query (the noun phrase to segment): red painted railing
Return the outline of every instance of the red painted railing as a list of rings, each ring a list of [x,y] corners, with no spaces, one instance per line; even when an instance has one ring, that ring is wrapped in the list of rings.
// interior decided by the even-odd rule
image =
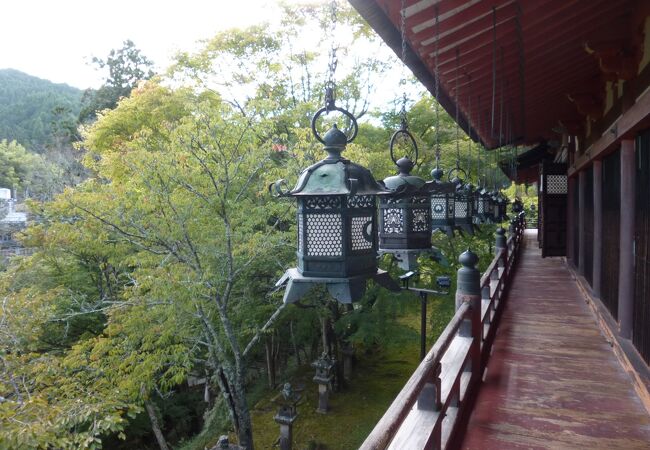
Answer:
[[[398,450],[443,449],[452,441],[463,422],[460,417],[467,416],[470,396],[478,387],[490,350],[496,329],[496,321],[501,310],[505,293],[522,243],[525,226],[524,216],[519,214],[511,229],[511,235],[505,242],[505,248],[498,248],[495,257],[481,278],[480,312],[469,302],[462,302],[454,315],[434,345],[362,445],[361,450],[394,449]],[[504,244],[497,239],[497,246]]]

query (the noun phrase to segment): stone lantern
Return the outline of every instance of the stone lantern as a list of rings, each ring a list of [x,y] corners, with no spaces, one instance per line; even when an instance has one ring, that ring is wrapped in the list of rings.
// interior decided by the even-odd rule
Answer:
[[[292,430],[293,424],[298,415],[297,410],[297,404],[300,399],[300,395],[294,391],[290,383],[285,383],[281,391],[281,404],[274,418],[275,422],[280,425],[280,436],[278,442],[280,450],[292,450]]]
[[[319,359],[312,363],[312,367],[316,368],[316,374],[312,380],[318,384],[319,392],[319,402],[317,412],[325,414],[329,411],[329,394],[331,390],[331,385],[334,379],[334,371],[336,364],[336,360],[328,355],[327,352],[324,352]]]

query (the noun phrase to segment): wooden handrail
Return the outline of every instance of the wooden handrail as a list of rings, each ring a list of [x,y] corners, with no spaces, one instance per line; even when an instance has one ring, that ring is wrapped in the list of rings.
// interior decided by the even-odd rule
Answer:
[[[483,287],[489,284],[491,275],[498,266],[499,259],[502,259],[505,253],[505,249],[499,249],[497,253],[492,261],[486,270],[481,278],[480,286]]]
[[[489,297],[483,296],[483,308],[487,307],[488,311],[484,317],[481,311],[475,312],[468,301],[462,303],[432,348],[417,368],[359,449],[366,450],[375,450],[386,449],[401,430],[401,435],[393,446],[403,445],[404,435],[408,436],[413,423],[409,414],[418,414],[414,407],[427,384],[435,384],[435,389],[439,390],[443,378],[449,387],[451,382],[455,389],[459,389],[460,377],[469,370],[471,374],[470,381],[465,381],[466,392],[475,389],[480,382],[482,370],[489,356],[491,344],[495,331],[492,317],[500,310],[513,264],[516,260],[522,242],[525,228],[523,215],[518,215],[513,234],[506,240],[506,248],[500,248],[479,281],[481,290],[489,289]],[[441,399],[438,391],[438,400],[443,400],[441,405],[431,405],[434,416],[415,416],[416,418],[429,417],[424,425],[418,421],[419,433],[428,434],[422,442],[418,441],[418,448],[428,441],[427,447],[444,448],[450,441],[450,437],[457,431],[458,423],[455,419],[466,406],[467,402],[456,397],[455,413],[450,412],[450,398]],[[456,356],[452,351],[451,358],[456,362],[451,370],[444,364],[448,373],[440,373],[441,363],[452,343],[456,349],[460,342],[466,342],[460,345],[476,345],[477,364],[466,365],[472,351],[467,348],[467,353]],[[470,336],[467,327],[461,327],[464,321],[480,324],[475,328],[472,324]],[[400,430],[408,416],[410,424]],[[441,439],[441,427],[448,428]],[[451,422],[443,421],[445,417],[452,418]]]
[[[431,381],[432,375],[447,349],[456,335],[463,321],[470,311],[469,305],[465,302],[457,311],[425,358],[416,369],[403,388],[362,445],[360,450],[373,450],[386,448],[418,398],[425,384]]]

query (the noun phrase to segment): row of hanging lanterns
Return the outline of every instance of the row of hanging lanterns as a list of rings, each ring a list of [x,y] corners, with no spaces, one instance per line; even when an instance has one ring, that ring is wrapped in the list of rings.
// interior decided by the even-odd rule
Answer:
[[[401,287],[377,266],[377,254],[393,254],[402,270],[416,269],[418,256],[433,252],[431,234],[440,231],[452,237],[455,230],[473,234],[476,225],[504,220],[507,201],[497,190],[490,192],[480,187],[476,189],[469,183],[467,174],[460,166],[458,143],[458,87],[456,87],[456,128],[457,153],[456,166],[445,175],[440,165],[439,120],[438,102],[435,103],[436,167],[431,173],[433,180],[427,181],[410,173],[418,162],[418,147],[415,139],[408,129],[405,102],[402,107],[400,128],[393,134],[389,147],[390,155],[397,168],[397,174],[378,183],[368,169],[345,158],[341,154],[357,135],[358,127],[356,119],[351,113],[335,105],[333,75],[336,65],[335,59],[330,65],[330,78],[326,86],[325,105],[312,117],[311,126],[314,137],[323,144],[327,157],[303,170],[294,188],[288,191],[286,180],[279,180],[271,186],[278,197],[294,197],[297,202],[298,243],[297,248],[298,267],[288,269],[276,285],[285,286],[284,303],[300,301],[316,285],[324,285],[331,296],[343,303],[353,303],[364,294],[367,280],[372,279],[387,289],[399,291]],[[351,124],[349,137],[334,124],[324,136],[319,135],[316,122],[322,115],[335,111],[348,118]],[[406,155],[397,160],[393,149],[400,138],[412,148],[413,160]],[[435,97],[439,94],[437,54],[436,48]],[[403,36],[402,60],[405,60],[405,41]]]

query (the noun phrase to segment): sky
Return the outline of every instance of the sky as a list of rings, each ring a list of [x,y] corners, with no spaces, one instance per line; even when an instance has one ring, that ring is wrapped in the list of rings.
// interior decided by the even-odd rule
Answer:
[[[245,27],[277,16],[276,0],[102,0],[0,0],[0,43],[0,68],[13,68],[38,77],[84,89],[90,87],[96,88],[102,85],[102,74],[89,63],[93,56],[105,58],[110,50],[120,48],[125,40],[131,39],[144,55],[156,63],[157,69],[165,69],[177,51],[197,49],[197,41],[214,36],[217,32],[234,27]],[[306,0],[284,0],[289,3],[301,3]]]

